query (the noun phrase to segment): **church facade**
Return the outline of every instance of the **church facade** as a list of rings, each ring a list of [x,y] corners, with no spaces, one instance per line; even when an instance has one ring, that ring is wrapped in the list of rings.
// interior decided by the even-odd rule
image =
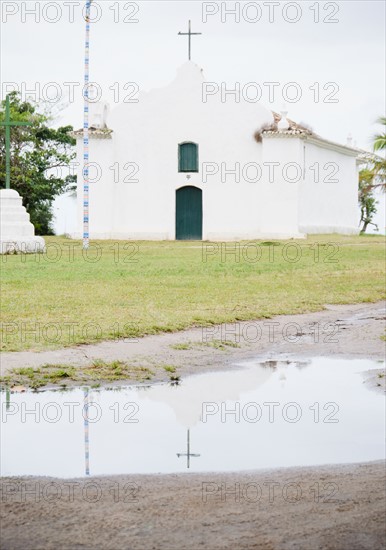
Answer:
[[[91,239],[164,240],[234,240],[268,238],[299,238],[312,233],[358,234],[358,150],[326,140],[288,119],[285,112],[279,115],[257,103],[215,92],[215,86],[205,81],[202,70],[190,60],[179,69],[175,80],[164,88],[140,93],[137,102],[121,104],[109,113],[106,105],[95,104],[90,107],[90,135],[89,144],[90,166],[89,231]],[[78,229],[72,236],[81,239],[83,212],[83,181],[81,167],[78,173],[77,209]],[[82,167],[83,131],[79,130],[76,134],[78,151],[78,165]]]

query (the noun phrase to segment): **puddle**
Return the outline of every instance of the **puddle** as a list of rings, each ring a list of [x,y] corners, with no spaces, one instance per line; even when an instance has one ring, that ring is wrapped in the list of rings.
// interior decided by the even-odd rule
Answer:
[[[113,390],[77,389],[65,391],[53,391],[1,394],[1,476],[40,475],[68,478],[89,475],[200,471],[225,471],[366,461],[383,459],[385,424],[384,395],[365,388],[363,373],[369,369],[382,368],[383,363],[366,360],[340,360],[328,358],[318,358],[304,362],[284,362],[246,363],[241,369],[193,376],[183,379],[178,386],[127,387]]]

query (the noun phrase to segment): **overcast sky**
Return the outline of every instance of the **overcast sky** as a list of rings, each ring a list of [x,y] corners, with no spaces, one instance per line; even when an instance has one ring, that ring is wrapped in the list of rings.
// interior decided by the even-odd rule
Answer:
[[[370,148],[372,134],[378,131],[374,121],[385,112],[385,5],[384,1],[282,2],[277,6],[266,6],[267,2],[211,2],[189,1],[121,2],[107,0],[98,2],[91,14],[97,20],[91,26],[90,78],[101,86],[104,100],[114,103],[114,92],[108,88],[119,82],[120,101],[126,96],[122,86],[127,82],[136,82],[140,89],[147,90],[165,85],[174,78],[177,68],[187,60],[187,39],[178,35],[178,31],[187,31],[188,19],[192,19],[192,31],[204,33],[192,38],[192,60],[203,68],[206,80],[233,88],[238,81],[242,90],[246,83],[255,83],[262,91],[261,104],[280,112],[287,92],[291,100],[297,89],[284,86],[290,82],[297,82],[303,94],[299,101],[287,103],[290,119],[307,123],[318,133],[327,138],[344,143],[350,132],[358,146]],[[68,100],[69,87],[64,82],[83,83],[84,21],[81,14],[84,1],[20,2],[2,0],[2,48],[1,61],[2,99],[4,95],[4,83],[15,82],[21,90],[34,88],[44,99],[58,93],[55,88],[45,86],[52,81],[59,84],[63,100]],[[78,85],[74,101],[60,115],[59,123],[81,127],[83,109],[81,89]],[[266,82],[278,82],[271,104]],[[240,15],[240,20],[227,11],[236,8]],[[329,98],[338,102],[325,103]],[[314,99],[319,90],[319,102]]]

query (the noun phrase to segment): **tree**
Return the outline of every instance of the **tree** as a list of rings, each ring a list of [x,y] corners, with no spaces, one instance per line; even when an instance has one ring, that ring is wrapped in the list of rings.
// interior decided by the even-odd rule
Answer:
[[[383,150],[386,149],[386,117],[379,117],[378,121],[376,122],[384,127],[384,129],[383,134],[378,134],[374,136],[374,142],[373,147],[375,151]]]
[[[373,187],[381,187],[386,192],[386,159],[378,155],[374,155],[373,164],[373,170],[374,178],[372,183]],[[386,150],[386,117],[380,117],[376,123],[383,125],[383,133],[375,135],[374,138],[373,147],[374,151],[379,151],[381,152]]]
[[[11,128],[11,188],[15,189],[23,198],[23,204],[26,208],[35,227],[36,234],[52,234],[52,203],[55,197],[68,190],[72,189],[76,181],[76,176],[70,174],[69,165],[75,157],[74,147],[76,140],[71,136],[72,126],[67,126],[56,129],[49,127],[50,115],[39,113],[38,106],[26,101],[21,101],[18,92],[9,93],[11,120],[28,121],[32,125],[27,127],[16,126]],[[5,128],[0,125],[0,189],[5,187]],[[5,100],[1,104],[3,109],[0,113],[0,120],[4,120]]]
[[[369,225],[373,225],[378,230],[378,226],[371,221],[377,210],[376,206],[377,202],[373,194],[374,189],[373,186],[374,175],[373,170],[370,166],[361,170],[359,174],[359,201],[361,216],[360,221],[360,225],[362,224],[360,231],[361,234],[365,233]]]
[[[365,161],[365,167],[359,172],[359,192],[358,197],[361,214],[360,225],[363,224],[359,232],[365,233],[369,225],[374,225],[378,230],[378,226],[372,222],[373,218],[377,211],[377,206],[378,202],[373,195],[374,191],[379,188],[386,192],[386,159],[374,153],[364,153],[361,158]],[[386,134],[384,129],[383,133],[374,136],[373,151],[382,151],[386,149]],[[386,128],[386,117],[380,117],[377,122]]]

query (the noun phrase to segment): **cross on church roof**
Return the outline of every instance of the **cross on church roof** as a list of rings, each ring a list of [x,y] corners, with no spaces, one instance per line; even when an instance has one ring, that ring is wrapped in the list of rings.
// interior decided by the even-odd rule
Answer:
[[[181,32],[177,33],[179,34],[177,35],[188,36],[188,59],[191,60],[191,36],[194,35],[200,35],[203,33],[191,32],[191,21],[189,20],[188,28],[188,32],[187,33]]]

